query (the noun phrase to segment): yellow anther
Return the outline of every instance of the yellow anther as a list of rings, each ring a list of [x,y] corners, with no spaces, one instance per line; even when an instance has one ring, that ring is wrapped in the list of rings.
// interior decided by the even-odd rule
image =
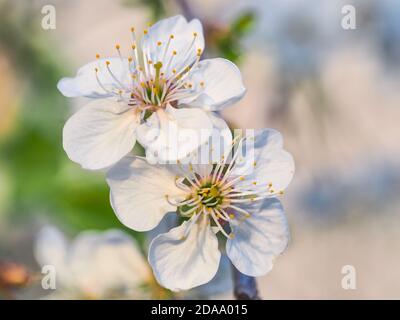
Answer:
[[[120,45],[118,44],[116,44],[115,47],[118,51],[120,49]]]
[[[257,185],[257,182],[255,181],[251,183],[254,185]]]
[[[270,191],[271,194],[275,192],[272,188]]]
[[[148,34],[148,30],[146,29],[142,32],[146,35]]]
[[[255,168],[257,164],[258,163],[254,161],[253,164],[253,165]]]
[[[158,61],[155,65],[154,63],[154,68],[158,70],[160,70],[161,69],[163,65],[161,61]],[[149,62],[150,64],[150,61]]]
[[[130,30],[132,31],[130,32],[135,32],[135,28],[133,27],[132,26]]]
[[[204,81],[201,81],[200,84],[200,86],[204,87],[205,84]]]
[[[98,68],[96,66],[95,70],[96,74],[98,72]]]
[[[245,179],[242,175],[239,179],[242,181],[246,180]]]
[[[118,90],[118,94],[122,95],[121,94],[124,92],[122,90]]]
[[[170,39],[174,39],[174,35],[172,33],[170,36]]]
[[[141,82],[140,84],[144,89],[146,86],[147,85],[143,82]]]
[[[110,61],[107,60],[106,63],[107,66],[110,65]]]
[[[152,60],[150,60],[149,59],[148,64],[151,64],[149,65],[153,64]]]
[[[162,44],[162,42],[158,41],[157,44],[157,46],[161,46]]]
[[[233,214],[229,214],[229,218],[232,219],[236,218],[235,217],[235,215]]]
[[[197,32],[193,32],[193,36],[196,37],[197,37],[198,33],[197,35]]]
[[[132,62],[133,58],[132,60],[132,57],[128,57],[128,61],[131,62]]]
[[[199,48],[198,50],[197,48],[197,55],[200,56],[202,52],[203,51]]]
[[[282,189],[279,193],[280,195],[284,195],[284,191]]]
[[[230,239],[234,239],[235,238],[235,234],[234,233],[230,233],[229,236]]]
[[[269,183],[268,186],[270,189],[272,187],[272,183]]]
[[[96,59],[99,59],[100,57],[100,55],[98,54],[96,54]]]
[[[172,70],[173,74],[175,74],[177,72],[175,68]]]
[[[136,45],[134,44],[133,43],[131,47],[134,51],[136,49]]]
[[[177,51],[173,50],[172,54],[175,55],[177,55]]]

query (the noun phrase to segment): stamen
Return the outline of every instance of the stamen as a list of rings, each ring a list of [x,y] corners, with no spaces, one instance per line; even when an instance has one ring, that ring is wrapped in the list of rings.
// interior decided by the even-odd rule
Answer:
[[[249,213],[245,210],[241,208],[234,205],[230,205],[229,207],[245,215],[246,218],[250,217],[252,215]]]
[[[229,236],[223,228],[219,222],[216,216],[215,217],[215,213],[213,209],[209,210],[209,212],[212,218],[219,230],[225,237],[229,238]]]
[[[120,87],[126,89],[124,90],[128,90],[129,89],[125,87],[117,78],[111,70],[110,67],[110,61],[107,60],[106,63],[106,67],[108,71],[114,80],[114,81],[118,83],[119,86],[120,84]]]
[[[114,94],[113,92],[105,88],[104,86],[101,82],[98,76],[98,73],[99,69],[97,68],[95,68],[95,75],[97,82],[102,89],[107,93],[110,94]]]
[[[171,196],[167,194],[166,193],[165,197],[169,204],[173,205],[174,206],[181,206],[186,205],[193,204],[196,202],[198,202],[197,199],[190,198],[190,199],[183,201],[178,200],[174,199],[171,199]],[[188,196],[185,194],[181,194],[179,195],[174,195],[174,197],[182,196],[183,197]],[[174,201],[175,200],[177,201]]]
[[[189,223],[186,229],[182,238],[185,239],[189,233],[192,227],[197,221],[198,219],[201,215],[202,214],[197,214],[193,216],[189,222]]]

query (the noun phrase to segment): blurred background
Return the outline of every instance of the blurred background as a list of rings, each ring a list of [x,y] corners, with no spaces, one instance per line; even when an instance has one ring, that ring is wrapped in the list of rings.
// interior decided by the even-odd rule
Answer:
[[[263,299],[372,299],[400,299],[400,2],[395,0],[336,0],[330,1],[306,0],[114,0],[42,0],[0,0],[0,298],[41,298],[49,294],[40,287],[40,265],[33,253],[38,233],[43,225],[55,225],[69,240],[85,230],[120,229],[139,244],[136,260],[145,259],[147,240],[141,235],[124,228],[112,211],[103,174],[85,171],[68,159],[62,148],[61,134],[63,125],[70,114],[86,102],[82,99],[67,99],[56,90],[56,83],[61,77],[74,75],[78,67],[94,59],[96,53],[106,56],[115,55],[114,45],[119,42],[122,48],[129,47],[130,26],[142,27],[161,18],[177,14],[199,18],[204,24],[207,57],[221,56],[236,62],[242,71],[248,92],[243,100],[223,113],[234,128],[275,128],[283,133],[287,150],[293,154],[296,162],[296,175],[283,200],[292,231],[292,240],[287,251],[277,259],[273,271],[258,280],[260,294]],[[232,297],[230,279],[224,272],[205,287],[175,297],[146,277],[147,286],[136,286],[135,291],[144,293],[126,298]],[[348,290],[342,288],[342,268],[345,264],[355,266],[357,288]],[[42,29],[42,7],[51,4],[56,10],[56,29]],[[356,29],[345,30],[342,26],[344,5],[353,5],[356,11]]]

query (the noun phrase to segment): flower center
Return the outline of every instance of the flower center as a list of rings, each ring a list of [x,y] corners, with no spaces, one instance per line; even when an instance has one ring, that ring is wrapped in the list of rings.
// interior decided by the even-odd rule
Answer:
[[[175,182],[176,186],[186,194],[183,200],[181,195],[172,198],[169,194],[164,195],[169,203],[177,207],[177,212],[184,218],[190,218],[191,222],[195,223],[199,217],[204,216],[208,218],[212,226],[215,226],[222,234],[228,238],[232,238],[234,235],[232,231],[228,235],[226,228],[227,224],[231,225],[230,222],[235,219],[241,220],[249,218],[251,214],[248,210],[247,205],[255,201],[259,201],[277,194],[283,194],[283,191],[276,192],[271,182],[255,181],[247,181],[248,178],[232,174],[235,164],[240,154],[239,149],[234,152],[232,157],[227,164],[227,157],[222,157],[220,162],[213,166],[211,172],[205,173],[195,172],[193,165],[189,164],[189,171],[181,165],[179,161],[177,163],[180,170],[181,174],[176,177]],[[241,138],[241,141],[233,141],[239,145],[245,138]],[[257,163],[253,161],[253,166],[256,167]],[[189,226],[186,232],[189,232],[191,227]]]
[[[211,182],[209,182],[202,186],[198,189],[197,194],[201,200],[201,202],[205,207],[210,208],[215,208],[219,206],[219,205],[223,203],[223,196],[221,195],[221,191],[218,185],[214,185],[213,186]]]
[[[199,63],[202,52],[201,48],[196,48],[196,41],[198,34],[193,31],[193,40],[187,47],[182,49],[182,52],[177,52],[174,48],[175,35],[170,35],[167,42],[157,41],[154,45],[154,49],[150,54],[149,47],[149,43],[145,41],[138,41],[135,32],[134,28],[131,29],[133,41],[131,56],[128,57],[127,74],[131,77],[130,85],[124,83],[117,78],[110,61],[105,61],[105,67],[117,86],[118,88],[109,89],[104,86],[97,75],[99,71],[103,66],[99,65],[95,70],[98,83],[107,93],[118,96],[122,100],[144,112],[142,114],[143,118],[160,108],[164,108],[168,105],[176,106],[179,100],[190,98],[195,98],[199,93],[199,89],[204,89],[204,81],[200,81],[195,84],[189,78],[190,73]],[[122,61],[123,60],[120,50],[120,44],[115,46]],[[143,37],[144,40],[148,40],[148,33],[145,29]],[[157,61],[152,61],[152,56],[157,58]],[[99,54],[95,58],[100,59]]]

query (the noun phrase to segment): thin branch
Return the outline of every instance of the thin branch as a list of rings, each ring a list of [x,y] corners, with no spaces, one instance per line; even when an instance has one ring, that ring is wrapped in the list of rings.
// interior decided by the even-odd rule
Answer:
[[[177,3],[181,8],[183,15],[187,18],[185,19],[191,20],[195,18],[195,16],[192,10],[192,9],[187,1],[188,0],[176,0]]]
[[[232,265],[233,276],[234,288],[234,295],[237,300],[260,300],[258,293],[257,286],[255,278],[243,274],[239,271]]]

